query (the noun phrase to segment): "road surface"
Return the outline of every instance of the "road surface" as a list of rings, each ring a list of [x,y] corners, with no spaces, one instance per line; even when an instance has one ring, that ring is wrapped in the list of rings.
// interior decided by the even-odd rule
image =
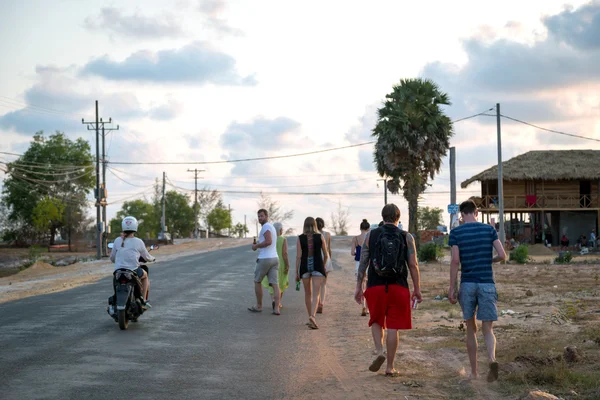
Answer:
[[[54,294],[33,297],[0,305],[0,399],[16,399],[222,399],[229,398],[248,399],[303,398],[319,392],[313,382],[326,380],[328,387],[345,384],[335,377],[335,371],[319,362],[326,355],[327,347],[323,345],[323,330],[311,331],[304,325],[307,320],[302,291],[296,292],[292,281],[284,297],[282,316],[271,315],[270,297],[265,296],[265,311],[257,315],[246,310],[255,300],[252,279],[256,254],[245,246],[191,256],[150,266],[151,289],[150,296],[153,308],[123,332],[106,313],[107,298],[111,293],[111,277],[93,284]],[[295,261],[295,240],[289,240],[290,260]],[[160,260],[160,249],[154,255]]]

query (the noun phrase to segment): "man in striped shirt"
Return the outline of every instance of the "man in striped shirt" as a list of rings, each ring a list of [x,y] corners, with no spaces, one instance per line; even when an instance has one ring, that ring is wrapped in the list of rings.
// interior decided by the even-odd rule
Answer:
[[[498,380],[498,364],[495,357],[496,340],[493,330],[493,321],[497,321],[497,295],[492,268],[492,264],[506,259],[506,254],[494,227],[478,222],[477,217],[478,213],[475,203],[471,200],[467,200],[460,205],[460,212],[464,223],[450,231],[449,246],[451,246],[451,260],[449,298],[450,303],[455,304],[459,300],[467,328],[467,337],[466,344],[471,366],[471,377],[475,379],[478,375],[477,354],[477,328],[475,317],[482,322],[482,328],[487,349],[489,365],[488,382]],[[461,268],[461,279],[460,288],[457,300],[456,286],[459,264]],[[498,253],[493,258],[493,249]]]

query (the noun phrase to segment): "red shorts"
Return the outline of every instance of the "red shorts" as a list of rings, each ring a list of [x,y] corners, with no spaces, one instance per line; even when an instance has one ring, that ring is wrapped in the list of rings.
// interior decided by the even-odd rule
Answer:
[[[385,285],[369,287],[364,293],[370,314],[369,326],[376,323],[385,329],[412,329],[412,324],[410,300],[410,290],[404,287],[396,284],[389,284],[387,294]]]

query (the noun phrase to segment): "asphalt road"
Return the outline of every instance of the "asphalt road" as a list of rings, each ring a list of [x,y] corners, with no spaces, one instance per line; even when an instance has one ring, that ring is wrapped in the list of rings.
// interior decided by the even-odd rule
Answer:
[[[292,281],[284,298],[282,316],[272,316],[269,295],[265,296],[265,311],[257,315],[246,310],[255,300],[252,279],[256,254],[245,246],[191,256],[150,266],[152,309],[143,315],[137,323],[130,323],[127,331],[122,331],[106,312],[107,297],[111,294],[111,281],[109,277],[94,284],[55,294],[33,297],[0,305],[0,399],[170,399],[219,398],[262,399],[296,397],[303,392],[303,383],[297,377],[300,370],[311,367],[302,355],[310,345],[309,332],[304,324],[307,320],[302,291],[296,292]],[[295,240],[290,242],[290,260],[295,260]],[[160,250],[154,255],[160,260]]]

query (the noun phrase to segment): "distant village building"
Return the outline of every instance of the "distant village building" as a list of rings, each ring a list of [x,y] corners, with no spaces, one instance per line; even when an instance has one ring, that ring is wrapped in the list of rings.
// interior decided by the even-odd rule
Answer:
[[[503,177],[505,228],[507,240],[514,239],[518,242],[535,243],[550,243],[554,246],[558,246],[563,233],[569,240],[574,246],[580,236],[584,235],[589,239],[592,230],[597,231],[600,212],[600,150],[549,150],[547,151],[530,151],[502,163]],[[478,180],[481,184],[481,197],[471,197],[477,204],[483,222],[498,224],[498,170],[496,165],[460,183],[463,189]]]

